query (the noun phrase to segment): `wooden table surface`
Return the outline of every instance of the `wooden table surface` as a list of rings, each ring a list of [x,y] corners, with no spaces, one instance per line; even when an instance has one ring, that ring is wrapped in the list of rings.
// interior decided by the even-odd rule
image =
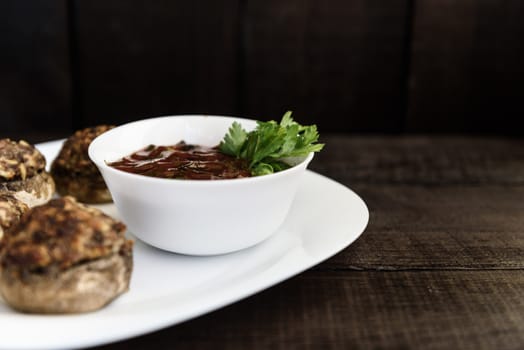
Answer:
[[[153,348],[158,349],[268,349],[374,348],[411,349],[516,349],[524,346],[524,141],[516,139],[459,137],[371,136],[327,135],[322,140],[328,145],[313,161],[310,168],[348,186],[362,197],[370,209],[370,223],[359,239],[334,257],[303,273],[256,295],[196,319],[144,336],[103,346],[97,349]]]

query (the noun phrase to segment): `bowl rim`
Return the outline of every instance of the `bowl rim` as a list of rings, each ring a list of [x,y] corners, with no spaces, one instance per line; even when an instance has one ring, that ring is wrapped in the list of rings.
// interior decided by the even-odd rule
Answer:
[[[182,115],[171,115],[147,118],[134,121],[119,125],[114,128],[107,131],[93,139],[88,148],[88,155],[92,162],[99,168],[111,174],[134,180],[148,182],[158,184],[175,184],[187,186],[212,186],[223,185],[246,184],[264,181],[270,181],[290,174],[299,171],[304,166],[304,170],[314,157],[314,152],[311,152],[299,162],[287,169],[275,173],[264,175],[241,178],[227,179],[175,179],[154,177],[126,172],[109,166],[104,159],[99,159],[93,154],[95,146],[103,139],[109,137],[118,130],[120,130],[131,127],[136,124],[158,120],[187,119],[195,119],[204,117],[209,118],[216,118],[231,119],[231,123],[235,121],[257,122],[258,120],[239,117],[221,115],[199,114],[184,114]]]

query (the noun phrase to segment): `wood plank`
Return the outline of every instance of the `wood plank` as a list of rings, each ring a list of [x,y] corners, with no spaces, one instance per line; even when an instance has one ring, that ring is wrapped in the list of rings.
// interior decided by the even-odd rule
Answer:
[[[524,78],[524,47],[522,43],[524,28],[521,24],[521,19],[524,14],[524,6],[521,0],[491,1],[418,0],[415,7],[410,83],[409,108],[407,119],[407,130],[421,132],[478,132],[523,135],[524,93],[521,83]]]
[[[463,185],[477,186],[485,184],[506,186],[515,185],[524,185],[524,141],[517,139],[487,138],[407,136],[403,137],[363,136],[355,136],[323,134],[321,128],[322,142],[326,143],[325,149],[317,155],[311,165],[312,169],[329,176],[347,185],[364,184],[387,184],[432,186]]]
[[[0,2],[0,77],[0,138],[13,137],[14,133],[49,130],[70,130],[72,126],[71,111],[71,90],[66,1],[26,1],[8,0]]]
[[[370,211],[370,224],[360,240],[321,266],[328,269],[375,269],[380,270],[417,269],[475,269],[524,268],[524,262],[524,201],[524,141],[512,139],[442,137],[356,137],[325,135],[326,148],[318,154],[310,167],[354,189],[366,202]],[[318,199],[330,204],[329,198]]]
[[[451,186],[435,188],[427,188],[415,186],[391,186],[360,185],[353,187],[366,202],[370,211],[370,222],[365,232],[356,242],[321,266],[324,269],[353,269],[398,270],[429,269],[433,270],[476,269],[524,269],[524,186],[511,188],[495,186],[471,187],[461,187]]]
[[[361,0],[351,2],[340,0],[326,2],[318,0],[303,1],[299,0],[285,1],[271,0],[267,1],[248,1],[246,6],[244,56],[246,71],[243,81],[243,113],[262,119],[278,119],[285,110],[294,110],[297,119],[304,123],[316,123],[324,131],[399,131],[403,122],[403,86],[404,42],[406,38],[407,0],[400,0],[377,3]]]
[[[253,297],[213,313],[171,328],[138,338],[114,344],[99,349],[126,349],[131,347],[142,348],[155,344],[155,348],[226,349],[317,349],[321,348],[386,349],[517,349],[524,343],[524,275],[522,271],[430,272],[354,272],[347,273],[313,272],[306,273]]]
[[[230,0],[218,2],[206,0],[192,1],[161,1],[157,2],[116,0],[98,1],[76,1],[78,30],[79,76],[83,89],[81,96],[84,125],[103,123],[121,123],[138,118],[172,114],[199,113],[233,114],[236,110],[237,54],[238,0]]]

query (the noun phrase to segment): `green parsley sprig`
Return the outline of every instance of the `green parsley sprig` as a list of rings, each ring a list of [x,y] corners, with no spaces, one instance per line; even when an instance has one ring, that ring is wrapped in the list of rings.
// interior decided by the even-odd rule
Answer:
[[[235,122],[233,123],[219,145],[220,152],[239,158],[247,160],[253,176],[269,174],[283,170],[291,166],[284,161],[285,158],[305,156],[312,152],[318,152],[323,148],[324,144],[317,143],[319,136],[316,125],[307,126],[303,126],[294,121],[291,116],[292,112],[289,111],[284,114],[279,124],[275,121],[262,122],[258,121],[255,129],[249,132],[243,129],[239,123]]]

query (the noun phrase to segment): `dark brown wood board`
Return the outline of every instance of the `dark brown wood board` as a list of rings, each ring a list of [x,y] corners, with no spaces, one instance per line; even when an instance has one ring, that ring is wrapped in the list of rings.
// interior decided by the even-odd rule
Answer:
[[[402,129],[404,108],[403,69],[408,15],[407,0],[398,0],[385,2],[353,1],[349,2],[341,0],[325,2],[320,0],[264,1],[246,1],[244,20],[244,55],[243,60],[245,68],[241,89],[242,113],[262,119],[277,119],[285,110],[294,110],[297,119],[307,123],[316,123],[324,131],[398,131]]]
[[[125,349],[131,346],[141,348],[153,345],[158,349],[182,348],[186,349],[317,349],[321,348],[342,349],[518,349],[524,342],[524,274],[520,271],[481,271],[474,273],[462,271],[445,272],[411,271],[387,272],[361,271],[348,271],[326,272],[306,273],[249,299],[195,320],[130,341],[117,343],[100,349]]]
[[[333,134],[328,135],[324,134],[320,139],[327,144],[323,151],[316,155],[310,167],[318,172],[326,174],[349,186],[359,184],[436,186],[461,185],[478,186],[482,185],[519,186],[524,185],[524,144],[522,140],[507,138],[479,138],[454,136],[369,136]]]
[[[523,135],[524,87],[522,83],[524,79],[524,28],[522,24],[523,2],[519,0],[490,1],[417,0],[415,4],[409,82],[409,105],[405,131],[435,132],[495,133],[513,135]]]
[[[340,2],[328,6],[318,1],[265,2],[259,1],[218,3],[203,1],[185,3],[157,2],[130,7],[117,0],[104,2],[76,2],[78,37],[78,72],[81,112],[85,117],[84,125],[108,120],[122,122],[148,116],[186,113],[205,113],[243,115],[260,119],[278,119],[288,109],[295,111],[296,118],[304,123],[317,123],[326,130],[400,130],[405,97],[402,87],[403,62],[407,27],[406,1],[396,1],[386,6],[375,6],[362,1],[352,3]]]
[[[325,151],[317,155],[311,167],[351,187],[361,195],[368,205],[370,212],[370,223],[366,232],[353,246],[321,266],[330,269],[344,268],[386,270],[409,269],[524,269],[524,239],[523,233],[524,204],[524,142],[519,140],[488,138],[430,137],[353,137],[328,135],[325,140],[327,145]],[[329,198],[321,198],[325,203],[329,206]]]
[[[66,1],[28,1],[7,0],[0,2],[0,137],[16,137],[16,133],[31,131],[71,130],[72,126],[71,104],[72,96],[70,73],[68,34],[68,17]]]
[[[482,186],[482,191],[477,187],[448,186],[427,188],[423,187],[370,185],[353,187],[366,201],[370,211],[370,223],[365,233],[351,247],[319,267],[325,269],[351,268],[358,270],[366,269],[383,270],[413,270],[417,269],[436,270],[524,269],[524,236],[523,232],[524,208],[524,186],[510,188],[503,186]]]
[[[295,111],[295,117],[304,123],[317,123],[323,131],[395,133],[400,132],[476,133],[523,136],[524,90],[521,83],[524,77],[524,27],[521,20],[524,6],[520,0],[495,1],[407,0],[379,1],[262,0],[192,1],[87,1],[71,0],[48,3],[8,1],[0,4],[0,74],[0,134],[9,136],[18,131],[41,132],[42,128],[69,130],[100,123],[120,123],[152,116],[189,113],[222,114],[245,116],[261,119],[278,119],[287,109]]]
[[[78,57],[79,103],[84,125],[103,123],[121,123],[132,120],[154,116],[190,113],[234,114],[236,110],[238,0],[231,0],[218,2],[205,0],[193,1],[134,1],[131,6],[127,0],[96,1],[76,1],[76,16]]]

